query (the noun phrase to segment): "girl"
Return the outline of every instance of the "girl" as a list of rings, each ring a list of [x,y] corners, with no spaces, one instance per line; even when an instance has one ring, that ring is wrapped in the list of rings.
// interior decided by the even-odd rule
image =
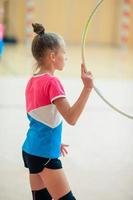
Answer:
[[[83,110],[92,89],[93,85],[92,76],[90,72],[87,72],[85,67],[82,63],[81,68],[81,76],[83,83],[83,88],[81,93],[77,101],[71,107],[66,97],[64,89],[59,79],[56,77],[54,75],[55,70],[63,70],[66,58],[65,53],[65,43],[62,37],[57,34],[53,33],[46,33],[44,27],[38,23],[32,25],[35,33],[37,34],[34,38],[32,44],[32,53],[37,62],[37,68],[38,72],[31,77],[27,85],[25,95],[26,93],[26,102],[27,116],[30,122],[28,131],[27,136],[22,147],[22,151],[24,163],[26,168],[29,168],[29,175],[31,188],[32,192],[33,200],[75,200],[75,199],[63,170],[61,160],[58,158],[68,152],[66,148],[67,145],[61,144],[62,122],[60,115],[61,114],[66,121],[71,125],[75,125],[80,115]]]

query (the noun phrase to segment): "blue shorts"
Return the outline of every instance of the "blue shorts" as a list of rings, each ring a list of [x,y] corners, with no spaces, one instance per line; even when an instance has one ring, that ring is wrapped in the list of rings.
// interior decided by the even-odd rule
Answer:
[[[44,168],[55,169],[60,169],[62,168],[62,164],[60,159],[56,158],[57,159],[52,159],[36,156],[29,154],[24,151],[22,151],[22,155],[24,163],[24,165],[26,168],[30,168],[29,169],[30,174],[40,173]]]

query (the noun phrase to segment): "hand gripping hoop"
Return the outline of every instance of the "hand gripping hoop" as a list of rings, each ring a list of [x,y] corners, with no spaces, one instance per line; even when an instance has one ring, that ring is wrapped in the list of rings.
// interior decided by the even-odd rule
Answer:
[[[88,28],[93,16],[98,8],[102,3],[105,0],[100,0],[96,6],[93,10],[89,17],[83,30],[81,44],[81,51],[82,59],[82,63],[85,64],[85,43],[88,30]],[[101,93],[98,88],[94,85],[94,89],[95,91],[102,100],[109,106],[114,110],[124,116],[128,118],[133,119],[133,116],[130,115],[122,111],[109,102]]]

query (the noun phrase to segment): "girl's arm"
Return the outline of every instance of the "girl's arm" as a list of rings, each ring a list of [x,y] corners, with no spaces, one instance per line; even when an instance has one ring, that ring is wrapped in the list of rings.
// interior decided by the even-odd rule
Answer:
[[[81,67],[81,76],[84,86],[80,95],[77,101],[71,106],[66,98],[60,98],[53,101],[55,102],[53,102],[56,106],[58,110],[67,122],[71,125],[75,125],[84,108],[89,96],[91,91],[93,87],[93,85],[92,76],[90,72],[87,72],[84,64],[82,64]]]

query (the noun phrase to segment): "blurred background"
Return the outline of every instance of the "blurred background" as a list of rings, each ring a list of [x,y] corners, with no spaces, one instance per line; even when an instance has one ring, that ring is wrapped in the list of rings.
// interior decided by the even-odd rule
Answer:
[[[35,22],[42,23],[47,32],[56,32],[63,36],[67,46],[67,55],[68,59],[64,71],[55,73],[63,83],[70,103],[73,104],[78,97],[82,88],[82,82],[80,78],[81,52],[81,39],[83,29],[91,12],[99,1],[95,0],[17,0],[0,0],[0,103],[0,120],[1,124],[0,129],[0,178],[0,200],[14,200],[31,199],[31,194],[28,179],[28,172],[23,166],[21,155],[21,146],[25,138],[28,125],[25,108],[25,89],[27,81],[32,75],[36,63],[31,54],[31,43],[34,36],[31,24]],[[61,158],[73,192],[78,200],[102,200],[106,199],[111,200],[133,200],[133,194],[132,190],[133,180],[133,149],[132,145],[133,137],[133,121],[110,109],[93,90],[83,113],[76,126],[72,127],[64,122],[63,142],[69,144],[69,154],[65,158]],[[94,77],[95,84],[101,92],[110,102],[123,111],[133,116],[133,13],[133,0],[104,0],[102,4],[97,11],[90,24],[86,40],[85,56],[87,69],[91,71]]]

